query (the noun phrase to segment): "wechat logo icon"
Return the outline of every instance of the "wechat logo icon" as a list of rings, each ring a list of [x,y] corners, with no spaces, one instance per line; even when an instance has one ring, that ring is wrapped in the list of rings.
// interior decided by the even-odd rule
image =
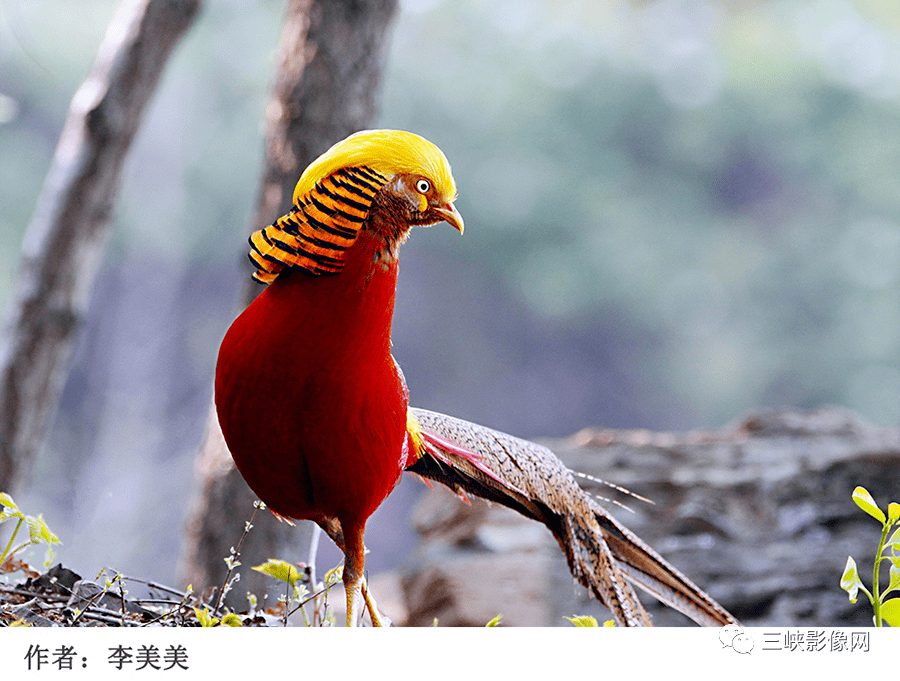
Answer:
[[[720,631],[719,638],[723,648],[730,647],[736,652],[740,654],[748,654],[752,651],[754,644],[753,640],[749,635],[745,633],[741,627],[735,624],[725,625]]]

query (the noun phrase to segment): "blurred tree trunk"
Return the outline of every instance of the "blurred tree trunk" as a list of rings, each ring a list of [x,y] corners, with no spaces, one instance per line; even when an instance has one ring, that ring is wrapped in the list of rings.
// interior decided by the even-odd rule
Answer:
[[[148,103],[171,54],[203,6],[201,0],[126,0],[119,7],[109,27],[90,75],[75,95],[34,214],[25,234],[17,289],[0,344],[0,490],[11,490],[21,486],[47,433],[67,375],[74,346],[86,309],[112,220],[113,207],[123,164]]]
[[[372,126],[376,112],[376,100],[388,44],[388,30],[396,12],[397,0],[290,0],[279,49],[279,63],[273,95],[266,109],[265,167],[259,191],[257,212],[248,232],[270,224],[290,208],[294,186],[305,167],[332,144],[358,130]],[[231,460],[212,407],[205,440],[195,464],[196,483],[189,509],[179,579],[199,589],[222,584],[226,570],[224,559],[239,540],[256,496],[249,490]],[[244,566],[275,556],[295,561],[307,558],[294,548],[291,556],[278,555],[284,545],[300,546],[309,540],[313,528],[309,522],[293,528],[277,521],[271,513],[258,514],[242,548]],[[272,580],[244,568],[240,588],[231,594],[233,602],[241,602],[247,590],[262,596]],[[263,288],[250,280],[250,266],[241,308],[250,303]]]

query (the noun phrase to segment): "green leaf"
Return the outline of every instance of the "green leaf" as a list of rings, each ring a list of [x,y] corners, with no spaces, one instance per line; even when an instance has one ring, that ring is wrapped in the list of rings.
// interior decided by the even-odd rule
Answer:
[[[857,567],[853,558],[849,556],[841,578],[840,585],[842,589],[848,592],[851,603],[856,603],[859,588],[861,584],[857,571]]]
[[[42,530],[41,523],[37,518],[30,516],[26,516],[26,522],[29,532],[29,536],[31,543],[38,543],[41,538],[41,534]]]
[[[499,614],[490,621],[485,625],[486,628],[493,627],[497,627],[500,623],[502,619],[503,615]]]
[[[36,517],[30,516],[24,516],[29,530],[29,536],[31,543],[36,544],[42,541],[50,545],[57,543],[61,543],[57,536],[51,531],[40,514]]]
[[[603,623],[603,627],[609,627],[613,628],[616,626],[614,620],[608,620]]]
[[[54,552],[51,545],[49,546],[46,555],[45,560],[43,564],[45,568],[49,569],[53,561],[54,557]]]
[[[277,559],[269,559],[266,563],[252,567],[252,569],[294,586],[301,573],[297,567],[285,561]]]
[[[243,625],[241,618],[237,614],[232,612],[233,613],[229,613],[223,617],[219,625],[220,626],[239,627]]]
[[[885,621],[892,627],[900,627],[900,598],[894,598],[882,604],[881,609],[881,618]]]
[[[36,519],[39,525],[40,529],[39,535],[42,540],[48,544],[49,546],[55,543],[61,544],[61,542],[55,534],[51,531],[41,515],[39,514]]]
[[[340,565],[326,572],[324,579],[324,583],[328,588],[342,579],[343,571],[343,565]]]
[[[888,518],[889,522],[893,523],[900,519],[900,504],[894,502],[890,502],[888,508]]]
[[[885,544],[885,548],[892,546],[899,550],[900,550],[900,527],[898,527],[892,534]]]
[[[10,495],[4,492],[0,492],[0,505],[10,509],[14,512],[19,510],[17,506]]]
[[[889,584],[887,588],[882,595],[886,595],[887,593],[896,589],[900,588],[900,568],[895,564],[890,567],[890,580]]]
[[[202,627],[215,627],[219,620],[218,618],[211,616],[207,608],[204,607],[202,611],[195,607],[193,609]]]
[[[2,510],[0,510],[0,523],[1,523],[11,518],[18,518],[23,519],[25,518],[24,514],[14,507],[8,506],[3,506]]]
[[[564,617],[568,620],[576,627],[600,627],[597,619],[592,616],[581,616],[573,615],[573,617]]]
[[[885,513],[880,509],[872,496],[865,488],[859,486],[854,489],[852,494],[852,498],[857,505],[869,515],[883,523],[886,521]]]

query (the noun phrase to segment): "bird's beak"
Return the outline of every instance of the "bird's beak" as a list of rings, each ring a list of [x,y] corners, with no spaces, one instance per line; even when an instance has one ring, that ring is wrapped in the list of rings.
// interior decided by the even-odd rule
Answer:
[[[455,228],[463,235],[464,230],[464,221],[461,215],[452,202],[448,202],[444,205],[433,208],[443,219]]]

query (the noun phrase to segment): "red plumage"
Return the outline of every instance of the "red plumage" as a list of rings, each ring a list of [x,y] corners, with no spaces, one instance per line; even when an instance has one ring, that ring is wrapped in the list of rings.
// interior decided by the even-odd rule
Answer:
[[[317,277],[301,272],[287,272],[270,284],[233,324],[223,341],[216,370],[216,405],[224,435],[234,460],[251,489],[277,513],[288,518],[324,521],[337,518],[346,532],[348,526],[364,526],[366,520],[397,484],[406,462],[406,414],[409,393],[390,355],[390,331],[396,290],[397,264],[372,268],[377,241],[364,232],[347,252],[342,275]]]

